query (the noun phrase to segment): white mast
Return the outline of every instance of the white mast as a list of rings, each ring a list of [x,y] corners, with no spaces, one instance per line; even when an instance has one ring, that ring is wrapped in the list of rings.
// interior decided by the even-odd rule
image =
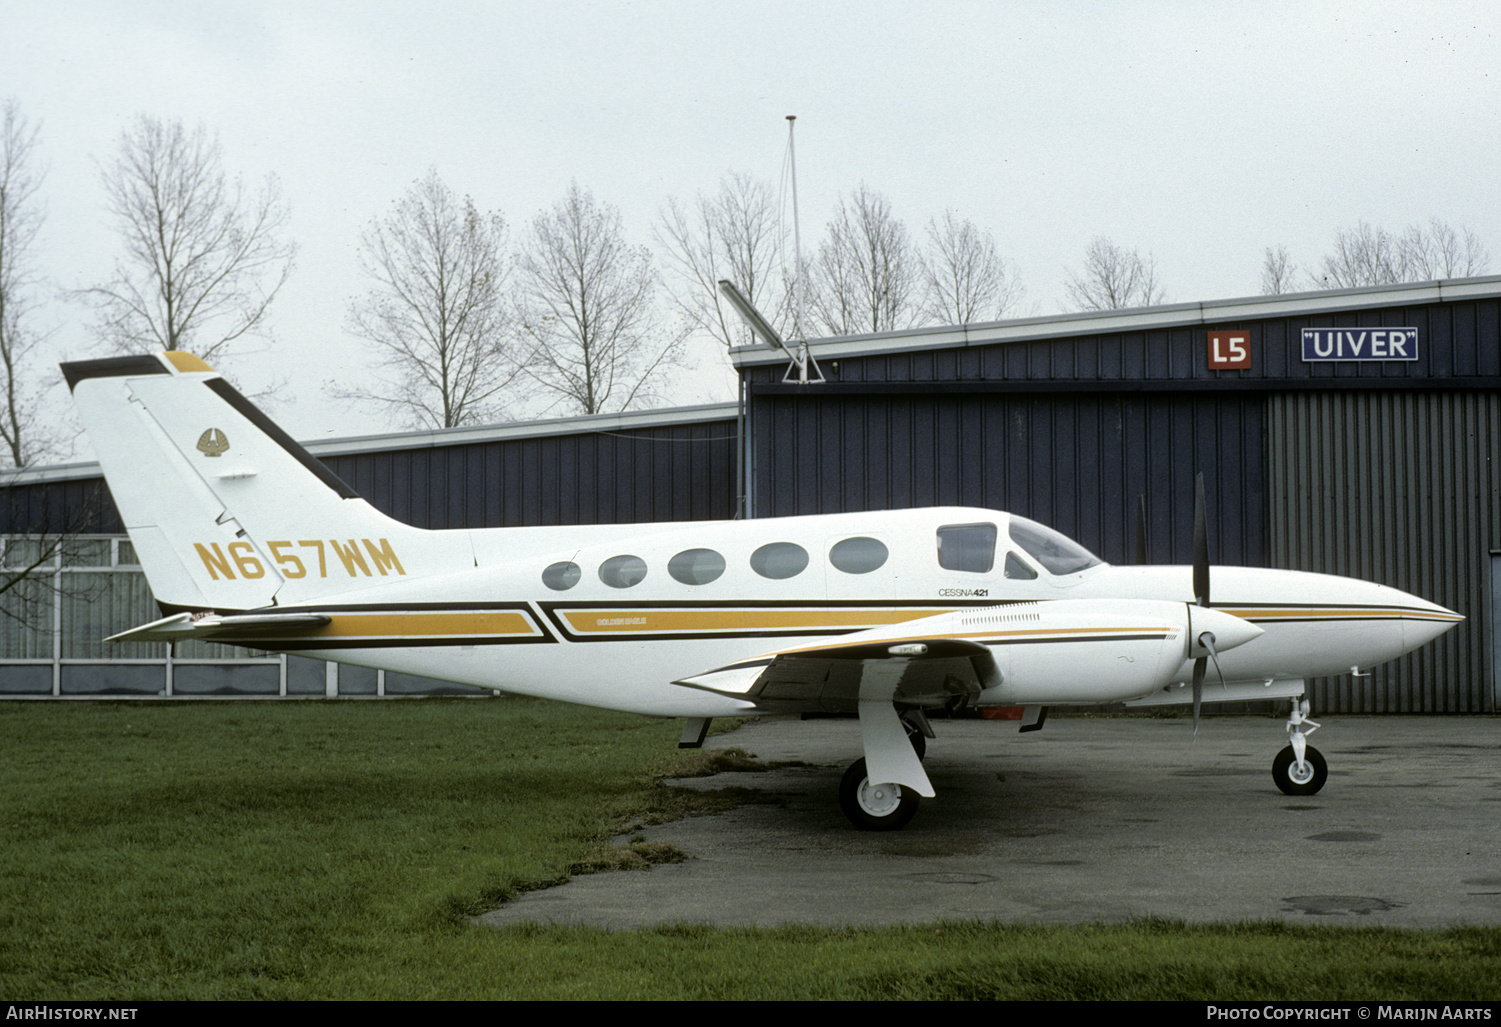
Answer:
[[[806,332],[804,328],[805,278],[800,239],[800,226],[795,157],[794,130],[796,115],[787,115],[786,119],[789,127],[788,149],[792,192],[795,256],[795,292],[793,336],[798,342],[798,349],[783,381],[792,380],[793,368],[797,371],[796,381],[802,384],[822,383],[824,379],[809,350]],[[811,377],[809,372],[810,364],[812,369]]]

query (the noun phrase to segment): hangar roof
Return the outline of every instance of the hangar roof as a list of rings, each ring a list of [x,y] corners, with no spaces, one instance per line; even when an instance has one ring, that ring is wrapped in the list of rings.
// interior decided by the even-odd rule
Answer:
[[[1244,320],[1272,318],[1381,307],[1396,307],[1471,299],[1501,297],[1501,275],[1426,282],[1174,304],[1145,308],[1074,313],[956,326],[938,326],[852,336],[809,339],[810,348],[818,361],[919,350],[965,348],[1047,339],[1201,325],[1220,325]],[[731,348],[730,357],[737,368],[785,363],[787,356],[782,350],[762,344]]]

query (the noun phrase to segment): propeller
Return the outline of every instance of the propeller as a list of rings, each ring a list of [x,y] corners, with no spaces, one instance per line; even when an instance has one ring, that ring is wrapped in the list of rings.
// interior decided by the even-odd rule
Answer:
[[[1196,477],[1193,553],[1193,587],[1196,606],[1203,608],[1210,608],[1210,583],[1206,513],[1203,475],[1200,471]],[[1204,679],[1208,660],[1213,659],[1223,685],[1224,677],[1218,662],[1215,647],[1216,636],[1210,630],[1195,634],[1192,625],[1192,614],[1190,611],[1190,634],[1195,644],[1207,652],[1195,660],[1192,681],[1192,704],[1193,732],[1196,739],[1199,723]]]
[[[1196,477],[1195,513],[1193,548],[1193,587],[1196,605],[1210,607],[1209,563],[1203,475],[1200,471]]]
[[[1137,525],[1135,551],[1135,565],[1144,565],[1148,562],[1147,541],[1147,520],[1145,494],[1139,493],[1138,500]]]

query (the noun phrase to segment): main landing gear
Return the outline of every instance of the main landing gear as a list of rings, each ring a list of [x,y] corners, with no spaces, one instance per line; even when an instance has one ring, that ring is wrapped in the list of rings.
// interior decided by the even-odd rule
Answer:
[[[1272,770],[1273,780],[1284,794],[1303,796],[1316,794],[1321,790],[1327,780],[1327,765],[1321,753],[1315,748],[1307,744],[1306,736],[1321,725],[1308,719],[1309,705],[1307,701],[1294,699],[1287,726],[1291,744],[1282,749],[1273,761]]]
[[[839,789],[840,806],[846,817],[858,829],[872,831],[893,831],[904,827],[918,811],[920,797],[914,789],[893,783],[873,782],[868,780],[866,759],[862,758],[852,763],[843,776]],[[900,723],[908,743],[919,762],[925,757],[927,733],[931,731],[920,711],[907,711],[900,716]]]
[[[860,830],[881,831],[898,830],[907,824],[917,812],[920,798],[914,791],[893,783],[871,783],[867,778],[866,759],[854,761],[844,774],[839,787],[839,797],[841,808],[848,820]]]

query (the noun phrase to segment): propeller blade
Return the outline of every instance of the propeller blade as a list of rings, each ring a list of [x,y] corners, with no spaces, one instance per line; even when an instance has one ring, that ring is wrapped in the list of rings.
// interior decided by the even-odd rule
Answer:
[[[1200,635],[1200,644],[1208,651],[1208,657],[1214,664],[1222,686],[1226,684],[1222,669],[1218,663],[1216,647],[1216,637],[1213,633],[1206,631]]]
[[[1196,478],[1196,486],[1193,555],[1193,586],[1196,603],[1201,606],[1210,606],[1209,563],[1203,476],[1201,471]]]
[[[1206,669],[1206,659],[1213,660],[1222,686],[1226,685],[1222,669],[1218,663],[1216,648],[1215,649],[1216,637],[1211,631],[1204,631],[1198,637],[1198,644],[1207,651],[1207,657],[1201,657],[1195,660],[1193,676],[1193,714],[1194,736],[1196,740],[1203,692],[1203,685]]]
[[[1206,667],[1206,657],[1201,657],[1195,660],[1192,683],[1192,704],[1193,736],[1196,741],[1199,722],[1204,678]]]
[[[1144,565],[1148,562],[1147,550],[1147,519],[1145,497],[1145,493],[1139,493],[1135,557],[1135,564]]]

